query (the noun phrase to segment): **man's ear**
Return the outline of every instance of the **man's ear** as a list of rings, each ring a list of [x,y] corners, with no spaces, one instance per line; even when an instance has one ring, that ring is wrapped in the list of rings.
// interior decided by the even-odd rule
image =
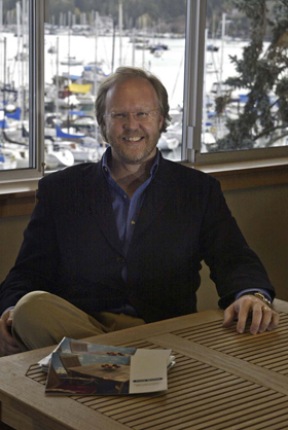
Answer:
[[[107,141],[106,132],[106,123],[104,118],[103,117],[103,122],[101,126],[101,133],[105,140]]]
[[[159,131],[161,132],[162,129],[164,125],[164,120],[165,122],[164,117],[163,115],[160,115],[159,122]]]

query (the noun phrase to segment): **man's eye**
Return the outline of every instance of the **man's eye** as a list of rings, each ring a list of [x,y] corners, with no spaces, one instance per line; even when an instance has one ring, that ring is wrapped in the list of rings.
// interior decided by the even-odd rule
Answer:
[[[138,112],[136,113],[136,117],[139,119],[144,119],[148,118],[149,114],[150,113],[143,111]]]
[[[125,119],[127,116],[128,115],[124,112],[117,112],[119,113],[114,113],[110,116],[112,116],[112,119]]]

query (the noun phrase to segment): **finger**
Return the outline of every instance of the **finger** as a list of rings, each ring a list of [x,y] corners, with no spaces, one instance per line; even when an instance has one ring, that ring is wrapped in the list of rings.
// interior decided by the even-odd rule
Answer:
[[[265,306],[262,306],[260,310],[254,306],[253,309],[253,314],[252,321],[250,329],[251,334],[262,333],[267,330],[272,330],[274,329],[278,326],[280,315],[268,306],[264,305]]]
[[[258,332],[261,333],[262,333],[267,330],[270,325],[271,323],[272,325],[273,317],[273,310],[267,306],[263,306],[262,309],[262,319],[259,328]]]
[[[236,317],[236,313],[233,305],[230,305],[229,307],[225,309],[224,314],[223,323],[223,327],[230,327],[234,321]]]
[[[258,302],[253,304],[252,313],[252,319],[250,327],[250,333],[252,334],[256,334],[261,331],[260,330],[262,324],[264,325],[262,326],[267,328],[271,320],[271,309],[267,306],[263,306],[263,304]]]
[[[252,311],[252,307],[250,302],[246,300],[243,300],[240,305],[239,308],[238,315],[238,319],[236,327],[237,332],[240,333],[244,333],[246,327],[247,321],[250,316]],[[257,319],[256,317],[255,324],[256,325],[257,323]]]
[[[267,329],[268,330],[270,331],[275,329],[275,327],[276,329],[279,323],[280,317],[280,316],[277,312],[273,311],[272,319]]]

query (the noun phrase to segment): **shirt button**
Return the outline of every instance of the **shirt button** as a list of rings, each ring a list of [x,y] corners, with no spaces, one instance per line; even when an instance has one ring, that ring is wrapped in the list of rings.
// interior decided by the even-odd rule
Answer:
[[[131,225],[135,225],[136,224],[135,220],[131,220]]]

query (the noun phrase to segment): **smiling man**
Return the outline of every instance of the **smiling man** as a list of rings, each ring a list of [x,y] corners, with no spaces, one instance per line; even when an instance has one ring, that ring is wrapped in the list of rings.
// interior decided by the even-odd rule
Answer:
[[[253,334],[276,328],[279,318],[271,303],[275,294],[264,268],[256,254],[250,249],[228,208],[217,180],[203,173],[163,159],[156,146],[161,133],[165,131],[170,120],[167,91],[158,78],[141,69],[121,67],[100,85],[96,102],[96,116],[103,136],[109,146],[100,162],[78,165],[52,174],[40,180],[37,196],[37,204],[25,233],[24,240],[15,264],[0,288],[0,354],[5,355],[58,343],[64,337],[80,338],[186,314],[197,311],[196,292],[200,285],[199,273],[202,260],[207,263],[219,294],[219,306],[224,309],[224,326],[229,326],[237,318],[236,330],[241,334],[247,326]]]
[[[97,118],[102,130],[103,137],[111,146],[110,168],[113,177],[120,186],[130,195],[137,189],[138,185],[148,177],[149,171],[157,152],[156,148],[161,132],[165,131],[169,120],[169,112],[168,97],[155,79],[151,76],[151,81],[139,72],[129,76],[130,69],[120,68],[117,75],[111,75],[99,90],[96,108]],[[117,76],[117,85],[115,79]]]
[[[156,145],[158,141],[164,120],[162,115],[156,93],[151,85],[147,80],[136,78],[128,81],[124,81],[113,87],[107,93],[106,101],[105,124],[105,134],[108,142],[111,142],[112,152],[112,157],[115,163],[140,166],[145,163],[154,158],[156,154]]]

